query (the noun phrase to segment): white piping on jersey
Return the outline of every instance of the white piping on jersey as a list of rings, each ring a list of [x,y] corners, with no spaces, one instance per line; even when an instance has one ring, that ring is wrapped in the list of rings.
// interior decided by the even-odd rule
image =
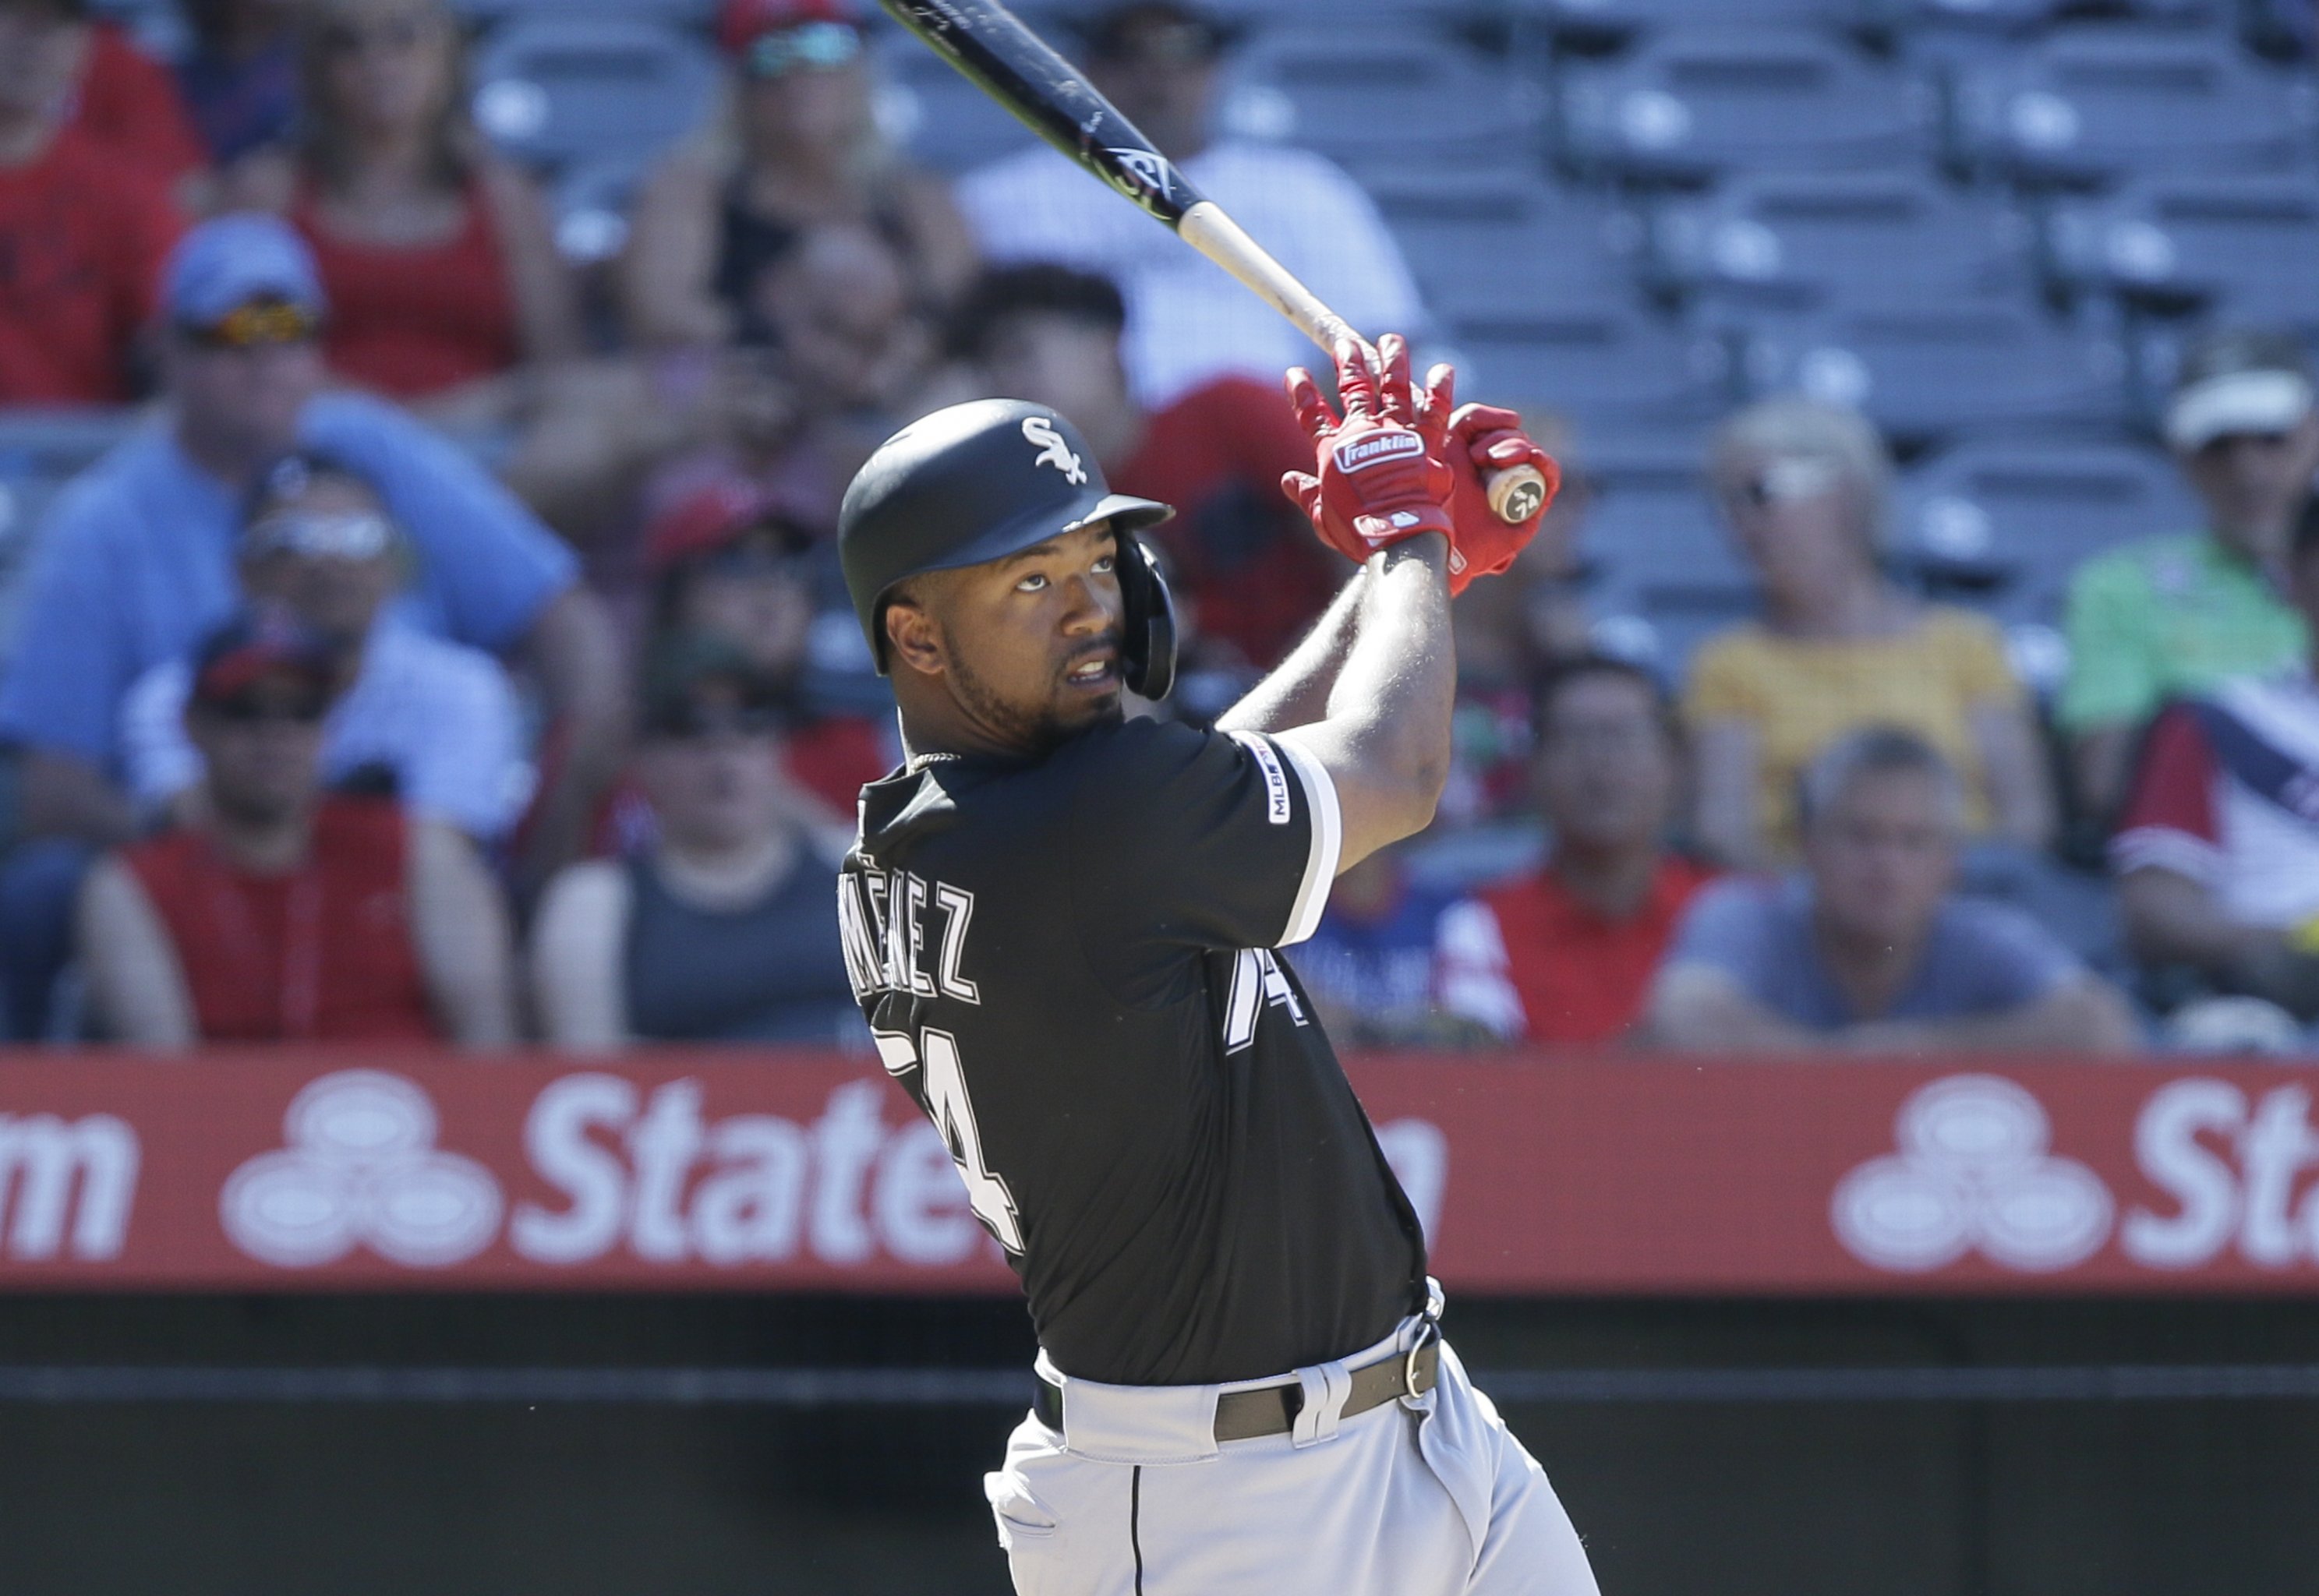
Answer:
[[[1279,946],[1288,946],[1310,938],[1318,928],[1337,872],[1341,852],[1342,826],[1340,802],[1331,779],[1320,759],[1298,742],[1293,730],[1270,736],[1268,741],[1283,753],[1305,790],[1311,818],[1311,845],[1305,870]]]

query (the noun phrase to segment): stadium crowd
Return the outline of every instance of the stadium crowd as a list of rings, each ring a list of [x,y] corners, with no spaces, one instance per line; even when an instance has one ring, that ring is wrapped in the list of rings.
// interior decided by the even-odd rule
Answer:
[[[1347,574],[1278,488],[1311,455],[1277,382],[1308,354],[1269,311],[1049,150],[1021,149],[950,180],[896,142],[871,19],[848,0],[728,0],[700,23],[722,81],[693,133],[631,161],[618,249],[576,248],[547,174],[486,135],[466,14],[438,0],[183,0],[167,62],[86,0],[0,0],[0,459],[99,414],[110,443],[18,529],[0,695],[7,840],[0,862],[0,992],[14,1040],[133,1043],[433,1038],[466,1047],[799,1041],[867,1046],[837,946],[833,886],[858,789],[898,758],[891,708],[844,603],[832,540],[843,486],[876,443],[916,413],[982,393],[1042,401],[1077,419],[1117,490],[1178,507],[1153,536],[1184,609],[1187,668],[1161,715],[1212,718],[1282,654]],[[1691,647],[1628,614],[1603,535],[1582,395],[1492,355],[1475,324],[1431,307],[1376,191],[1322,154],[1235,124],[1223,104],[1250,9],[1134,0],[1065,17],[1097,83],[1192,176],[1356,324],[1476,356],[1473,392],[1526,404],[1569,485],[1515,572],[1459,600],[1459,769],[1434,830],[1342,877],[1319,934],[1289,956],[1341,1042],[1846,1052],[2319,1048],[2319,416],[2305,324],[2260,302],[2162,323],[2182,348],[2145,420],[2202,520],[2187,531],[2119,514],[2045,617],[2007,608],[2002,573],[1916,558],[1897,455],[1923,450],[1877,406],[1803,378],[1726,397],[1681,435],[1744,584],[1745,606]],[[2311,13],[2286,4],[2246,8],[2252,39],[2309,71]]]

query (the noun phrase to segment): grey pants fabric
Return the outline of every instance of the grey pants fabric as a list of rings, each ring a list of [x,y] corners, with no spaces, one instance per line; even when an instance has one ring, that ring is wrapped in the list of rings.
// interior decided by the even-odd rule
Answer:
[[[1069,1438],[1030,1416],[1012,1434],[1004,1467],[985,1481],[1018,1596],[1184,1596],[1241,1591],[1272,1596],[1599,1596],[1582,1544],[1545,1475],[1444,1345],[1435,1390],[1340,1420],[1346,1369],[1415,1339],[1413,1318],[1390,1341],[1337,1364],[1296,1372],[1306,1395],[1296,1433],[1217,1445],[1212,1437],[1215,1393],[1238,1387],[1114,1387],[1063,1379]]]

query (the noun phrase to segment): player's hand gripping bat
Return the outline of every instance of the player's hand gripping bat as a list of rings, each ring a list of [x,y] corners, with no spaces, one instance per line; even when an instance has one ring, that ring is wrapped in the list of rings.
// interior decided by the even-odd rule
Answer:
[[[1326,353],[1348,338],[1367,347],[1367,341],[1255,241],[1218,205],[1201,195],[1164,156],[1077,70],[996,0],[880,0],[884,9],[1049,143],[1098,179],[1172,230],[1280,312]],[[1541,471],[1526,464],[1493,473],[1486,483],[1489,508],[1508,525],[1529,520],[1545,501],[1549,488]]]

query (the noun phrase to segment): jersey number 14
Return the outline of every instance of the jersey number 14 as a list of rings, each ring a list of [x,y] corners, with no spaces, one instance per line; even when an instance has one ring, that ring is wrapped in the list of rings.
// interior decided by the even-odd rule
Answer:
[[[1016,1205],[1004,1177],[987,1167],[955,1039],[947,1032],[929,1027],[922,1032],[922,1048],[914,1050],[907,1035],[880,1032],[873,1036],[886,1070],[898,1079],[914,1068],[921,1069],[921,1094],[928,1113],[961,1174],[973,1213],[1009,1252],[1019,1256],[1024,1250],[1020,1219]]]

